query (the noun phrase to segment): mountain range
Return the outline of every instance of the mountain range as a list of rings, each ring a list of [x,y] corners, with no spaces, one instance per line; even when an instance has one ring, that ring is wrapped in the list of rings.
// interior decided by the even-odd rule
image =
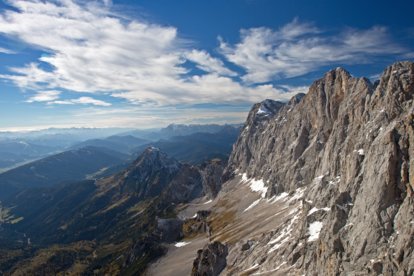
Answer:
[[[125,168],[105,177],[30,189],[26,187],[2,200],[0,208],[0,269],[4,274],[19,275],[261,275],[414,275],[414,62],[398,62],[386,68],[377,82],[355,77],[342,68],[333,69],[312,84],[306,94],[298,94],[287,102],[266,100],[253,106],[229,154],[209,161],[191,155],[210,141],[220,141],[217,148],[228,149],[234,130],[221,129],[212,135],[193,133],[137,146],[146,148]],[[210,144],[202,149],[203,154],[210,151]],[[172,131],[180,129],[172,125]]]

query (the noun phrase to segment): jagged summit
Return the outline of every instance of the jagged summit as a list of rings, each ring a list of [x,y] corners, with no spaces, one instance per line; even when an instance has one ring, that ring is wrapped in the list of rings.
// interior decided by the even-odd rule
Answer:
[[[374,86],[365,78],[355,78],[343,69],[331,70],[310,86],[309,91],[298,104],[290,108],[282,108],[269,119],[261,122],[260,127],[253,121],[247,121],[230,157],[225,174],[251,181],[254,189],[266,192],[266,198],[288,194],[297,194],[303,201],[298,210],[291,211],[296,214],[295,227],[299,231],[293,231],[277,244],[277,250],[269,251],[268,239],[279,240],[273,232],[266,233],[263,238],[254,238],[255,247],[249,252],[249,256],[265,256],[281,265],[284,260],[291,273],[302,272],[323,275],[370,274],[394,274],[409,275],[414,272],[413,238],[414,234],[414,149],[412,145],[414,138],[414,111],[413,106],[414,84],[414,62],[398,62],[384,70],[378,85]],[[239,272],[254,264],[253,258],[241,254],[231,258],[230,263],[237,263],[238,258],[250,258],[246,265],[238,263]],[[258,272],[269,270],[276,265],[265,261]],[[254,117],[258,110],[256,104],[250,112],[249,118]],[[286,224],[290,223],[288,218],[276,232],[281,231]],[[266,204],[254,203],[261,209]]]
[[[289,106],[293,106],[299,103],[303,98],[306,94],[304,93],[299,93],[295,95],[289,100],[288,104]]]
[[[144,166],[150,166],[157,169],[163,168],[167,168],[171,170],[179,169],[180,165],[180,164],[177,160],[173,158],[168,156],[165,152],[163,152],[158,148],[151,146],[149,146],[149,147],[145,149],[141,155],[135,160],[132,166],[133,167],[135,168]]]

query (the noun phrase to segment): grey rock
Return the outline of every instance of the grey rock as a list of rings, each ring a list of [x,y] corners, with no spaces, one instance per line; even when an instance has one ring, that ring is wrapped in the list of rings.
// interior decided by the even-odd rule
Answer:
[[[225,167],[224,163],[219,159],[213,159],[212,161],[206,162],[201,166],[200,170],[202,178],[202,182],[203,188],[205,195],[210,198],[214,198],[221,189],[223,171]]]
[[[226,267],[226,258],[228,253],[227,246],[222,244],[219,242],[215,242],[205,246],[205,247],[197,252],[197,256],[193,263],[193,267],[191,275],[194,276],[214,276],[219,275],[222,270]]]
[[[247,178],[262,179],[268,187],[267,198],[286,192],[292,193],[300,188],[304,189],[301,219],[297,223],[289,241],[272,253],[275,257],[271,257],[265,249],[272,233],[264,233],[251,249],[254,254],[286,261],[290,268],[284,272],[312,275],[412,275],[414,271],[414,98],[414,62],[397,62],[385,70],[377,84],[373,85],[367,78],[355,78],[342,68],[333,69],[313,83],[305,96],[299,95],[286,104],[267,100],[253,106],[232,153],[223,178],[228,180],[243,173]],[[314,221],[322,225],[317,239],[309,241],[309,230]],[[329,211],[317,211],[310,216],[306,214],[313,208],[318,209],[324,208]],[[240,261],[240,266],[253,266]],[[238,256],[232,256],[236,264]],[[241,252],[239,258],[246,257]]]
[[[167,156],[167,155],[158,149],[153,147],[148,147],[121,176],[116,176],[117,181],[121,183],[123,191],[127,191],[134,192],[140,198],[144,198],[153,197],[159,195],[164,188],[168,185],[181,169],[182,165],[176,160]]]
[[[166,219],[158,218],[157,221],[157,233],[162,241],[165,242],[173,242],[182,238],[183,237],[182,228],[183,223],[181,220],[177,219]]]

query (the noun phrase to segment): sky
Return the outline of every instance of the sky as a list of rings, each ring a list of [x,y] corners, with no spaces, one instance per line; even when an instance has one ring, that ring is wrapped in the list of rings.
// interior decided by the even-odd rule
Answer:
[[[378,79],[384,68],[397,60],[414,60],[414,38],[413,1],[358,1],[292,0],[288,1],[270,0],[112,0],[81,1],[69,0],[42,1],[38,0],[9,0],[0,2],[0,130],[27,130],[54,127],[113,127],[146,128],[159,127],[174,123],[196,124],[213,123],[243,123],[252,104],[267,99],[286,101],[299,92],[306,93],[309,86],[330,69],[341,66],[357,77],[365,76],[373,80]]]

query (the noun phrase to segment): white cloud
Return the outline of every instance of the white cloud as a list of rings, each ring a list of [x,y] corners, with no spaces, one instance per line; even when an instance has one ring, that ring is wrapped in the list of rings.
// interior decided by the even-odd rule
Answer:
[[[365,30],[349,29],[334,35],[327,33],[308,23],[301,23],[297,19],[277,30],[261,27],[241,30],[241,41],[233,46],[220,39],[220,49],[222,53],[228,60],[244,69],[247,73],[241,78],[248,83],[257,83],[270,81],[276,79],[295,77],[300,76],[315,70],[325,65],[329,65],[334,63],[357,64],[375,62],[375,57],[392,54],[402,55],[408,50],[393,42],[385,27],[375,27]]]
[[[108,107],[106,106],[110,106],[113,104],[104,101],[95,99],[90,97],[81,97],[77,99],[61,100],[51,101],[47,103],[52,104],[68,105],[77,104],[88,104],[98,106],[103,106]]]
[[[7,77],[14,81],[20,86],[37,88],[45,83],[50,87],[60,87],[79,92],[88,92],[136,89],[140,80],[156,79],[162,81],[176,78],[179,74],[184,73],[185,69],[179,66],[183,61],[180,55],[180,46],[181,42],[177,37],[175,28],[148,24],[136,21],[130,21],[125,23],[119,18],[110,15],[108,11],[104,5],[80,6],[71,0],[54,2],[30,1],[13,1],[9,3],[20,11],[9,10],[0,16],[0,33],[15,37],[24,42],[49,52],[37,61],[30,64],[23,68],[13,68],[13,74]],[[39,63],[46,63],[52,66],[52,71],[43,70]]]
[[[75,99],[71,99],[59,100],[61,92],[60,91],[52,90],[49,90],[45,91],[40,91],[38,92],[34,95],[28,98],[27,102],[31,103],[34,102],[43,102],[51,105],[52,104],[66,105],[81,104],[86,105],[88,104],[96,106],[111,106],[111,103],[106,102],[101,100],[95,99],[91,97],[85,97],[85,96]]]
[[[53,101],[58,99],[61,92],[53,90],[48,90],[50,91],[42,91],[38,92],[33,96],[32,96],[26,101],[29,102],[48,102]]]
[[[190,124],[217,123],[221,124],[228,123],[242,123],[246,118],[249,107],[229,106],[219,109],[215,107],[199,109],[190,107],[182,109],[171,106],[165,107],[142,107],[132,106],[130,107],[110,107],[106,109],[102,109],[97,107],[92,107],[76,110],[74,114],[70,117],[71,123],[77,126],[86,126],[103,127],[112,126],[135,127],[139,126],[141,128],[163,127],[173,122],[177,122],[185,124]]]
[[[82,104],[90,104],[98,106],[111,106],[111,104],[100,100],[94,99],[90,97],[80,97],[80,98],[73,100],[72,101],[72,102]]]
[[[188,42],[179,38],[175,28],[122,18],[110,10],[111,3],[80,4],[72,0],[60,1],[20,0],[22,1],[10,1],[10,5],[14,6],[17,10],[8,10],[0,14],[0,33],[16,38],[45,52],[39,59],[24,66],[10,68],[10,73],[1,75],[0,78],[11,80],[17,85],[26,89],[43,90],[63,89],[83,93],[103,93],[126,99],[133,103],[144,104],[152,103],[161,106],[180,104],[236,102],[257,102],[266,98],[285,99],[288,94],[270,85],[264,86],[245,86],[232,79],[236,73],[227,68],[221,60],[212,56],[205,51],[188,49]],[[207,73],[197,76],[192,76],[184,65],[187,59]],[[296,35],[291,26],[285,30],[292,38]],[[70,104],[74,102],[60,100],[54,104]]]
[[[287,100],[299,92],[306,92],[307,87],[278,86],[265,83],[272,80],[302,75],[334,62],[345,63],[355,63],[375,61],[375,57],[391,53],[400,54],[406,50],[391,41],[386,28],[376,27],[366,30],[347,29],[335,37],[311,24],[302,22],[296,19],[276,30],[262,27],[242,30],[240,42],[233,45],[220,40],[220,57],[212,56],[207,51],[192,49],[189,41],[181,39],[175,27],[153,24],[137,19],[129,19],[113,12],[113,5],[110,0],[90,1],[59,0],[51,1],[29,0],[10,0],[8,4],[15,8],[0,12],[0,34],[20,41],[44,52],[41,57],[23,66],[10,68],[7,74],[3,73],[0,78],[6,79],[27,90],[41,91],[28,100],[41,101],[47,104],[93,106],[97,109],[105,107],[104,111],[113,110],[110,100],[104,101],[98,100],[101,94],[127,100],[139,106],[143,113],[136,111],[127,115],[115,112],[111,114],[84,113],[75,125],[83,125],[82,118],[99,126],[119,124],[123,125],[142,124],[162,125],[173,120],[177,122],[200,122],[205,118],[213,120],[243,121],[246,110],[219,111],[209,110],[169,110],[175,104],[222,103],[232,104],[257,102],[267,98]],[[239,82],[237,73],[226,66],[223,57],[247,72],[241,76],[244,82]],[[58,90],[85,93],[71,99],[62,91],[62,98],[50,92]],[[194,76],[186,66],[189,61],[205,72]],[[168,112],[157,109],[158,114],[151,114],[154,108],[165,108]],[[133,118],[134,114],[140,114],[139,118]],[[49,94],[39,94],[48,90]]]
[[[189,60],[195,63],[198,68],[206,72],[212,73],[216,73],[220,75],[234,76],[238,75],[236,73],[225,67],[223,62],[219,59],[215,58],[212,57],[208,52],[200,50],[192,50],[185,54],[185,57]]]
[[[7,54],[15,54],[15,52],[11,50],[4,48],[0,47],[0,53]]]

